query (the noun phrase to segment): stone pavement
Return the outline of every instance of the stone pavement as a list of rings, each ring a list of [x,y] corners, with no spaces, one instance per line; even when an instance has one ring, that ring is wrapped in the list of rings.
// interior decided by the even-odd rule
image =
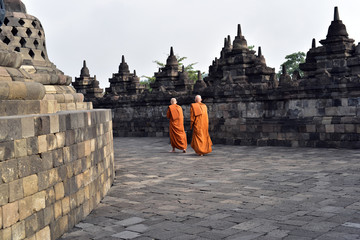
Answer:
[[[315,239],[323,240],[360,239],[360,150],[352,150],[269,147],[252,147],[215,145],[212,153],[203,157],[197,157],[189,147],[188,153],[169,153],[170,147],[168,138],[114,138],[116,169],[116,178],[113,186],[108,195],[89,216],[61,238],[63,240],[75,240],[96,239],[107,240],[134,239],[138,240],[163,239],[183,240],[188,239],[225,239],[229,240],[272,239],[300,240]]]

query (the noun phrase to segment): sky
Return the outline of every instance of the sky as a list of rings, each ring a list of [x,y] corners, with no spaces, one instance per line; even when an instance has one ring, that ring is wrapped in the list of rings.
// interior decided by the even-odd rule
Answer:
[[[151,76],[158,71],[157,65],[152,61],[157,60],[165,63],[172,45],[176,55],[187,58],[184,64],[197,63],[193,68],[207,73],[208,69],[215,57],[219,57],[224,43],[224,38],[230,35],[232,41],[237,34],[237,24],[241,24],[242,32],[247,41],[248,45],[254,45],[256,50],[260,45],[268,66],[273,68],[277,71],[285,60],[285,56],[298,51],[307,52],[311,46],[312,38],[316,39],[318,46],[321,39],[325,39],[329,25],[333,19],[334,7],[338,6],[341,19],[346,26],[350,38],[354,39],[356,44],[360,39],[360,16],[358,12],[360,5],[359,0],[208,0],[63,0],[59,1],[49,0],[23,0],[29,14],[38,18],[41,22],[45,31],[47,50],[49,58],[57,67],[72,78],[79,77],[83,62],[86,59],[91,76],[96,75],[102,89],[109,86],[108,79],[117,72],[123,54],[131,71],[136,70],[138,76]]]

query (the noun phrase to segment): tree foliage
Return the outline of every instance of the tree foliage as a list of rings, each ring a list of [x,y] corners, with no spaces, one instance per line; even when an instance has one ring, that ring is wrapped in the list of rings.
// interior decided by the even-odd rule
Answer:
[[[251,45],[249,46],[248,47],[249,50],[254,50],[255,49],[255,45]]]
[[[293,71],[299,71],[300,75],[302,75],[302,72],[299,67],[300,63],[304,63],[306,54],[303,52],[299,51],[286,56],[285,55],[285,60],[286,60],[280,67],[280,69],[278,73],[278,75],[281,75],[282,73],[282,66],[285,65],[286,70],[289,75],[291,75],[295,72]]]

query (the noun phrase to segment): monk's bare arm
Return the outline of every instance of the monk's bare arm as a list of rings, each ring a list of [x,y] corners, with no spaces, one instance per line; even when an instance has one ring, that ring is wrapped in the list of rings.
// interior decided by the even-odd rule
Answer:
[[[170,109],[168,107],[167,112],[167,118],[170,119]]]
[[[190,109],[190,121],[191,121],[190,125],[190,129],[192,129],[194,120],[194,114],[192,106]]]

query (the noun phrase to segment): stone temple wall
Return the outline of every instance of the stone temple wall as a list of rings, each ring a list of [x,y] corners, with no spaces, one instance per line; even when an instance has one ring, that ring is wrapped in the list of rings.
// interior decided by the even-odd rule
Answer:
[[[210,131],[215,143],[221,143],[241,145],[272,146],[305,147],[323,147],[360,148],[360,110],[359,97],[354,98],[347,98],[301,99],[283,99],[260,101],[244,101],[229,103],[221,103],[209,104]]]
[[[203,95],[204,103],[208,106],[210,135],[214,143],[245,145],[268,146],[311,147],[327,147],[360,148],[360,93],[350,96],[339,89],[337,93],[333,91],[321,98],[314,94],[303,92],[303,97],[298,99],[298,91],[295,96],[280,90],[269,93],[258,98],[250,95],[234,98],[211,98]],[[166,115],[168,103],[164,102],[159,102],[146,105],[139,105],[135,104],[123,106],[118,106],[112,109],[114,128],[114,135],[124,137],[128,136],[141,137],[168,136],[169,124]],[[190,97],[182,99],[179,97],[178,104],[183,107],[185,122],[185,131],[190,134],[190,117],[189,108],[192,101]]]
[[[84,110],[86,111],[66,112],[47,114],[0,117],[0,239],[56,239],[91,212],[108,191],[113,181],[114,173],[111,112],[102,110]]]
[[[155,73],[155,82],[151,84],[151,91],[138,88],[135,79],[129,78],[129,66],[123,61],[116,78],[110,82],[110,87],[117,91],[107,92],[102,98],[92,98],[95,107],[112,109],[115,136],[168,136],[168,120],[165,114],[171,98],[177,98],[177,103],[183,107],[185,119],[185,130],[190,134],[189,117],[189,107],[196,95],[200,94],[208,107],[210,135],[214,143],[263,146],[322,147],[360,148],[360,44],[354,44],[354,40],[349,38],[345,26],[340,19],[337,7],[335,7],[334,18],[329,27],[326,39],[319,41],[321,46],[316,47],[316,41],[312,39],[312,45],[306,56],[306,62],[299,65],[303,73],[295,73],[290,77],[284,69],[278,80],[275,75],[275,69],[267,66],[260,46],[256,54],[250,49],[239,25],[236,37],[232,42],[230,36],[224,39],[224,44],[219,57],[213,61],[209,68],[208,76],[203,79],[199,76],[195,84],[190,81],[185,70],[180,71],[172,47],[164,68],[160,68],[158,73]]]
[[[25,5],[19,0],[5,0],[6,15],[0,20],[3,24],[0,29],[0,240],[55,240],[88,215],[97,205],[109,190],[114,178],[114,160],[112,134],[111,110],[92,110],[92,103],[83,102],[84,96],[70,86],[71,78],[65,75],[49,60],[46,50],[44,30],[39,20],[26,13]]]

